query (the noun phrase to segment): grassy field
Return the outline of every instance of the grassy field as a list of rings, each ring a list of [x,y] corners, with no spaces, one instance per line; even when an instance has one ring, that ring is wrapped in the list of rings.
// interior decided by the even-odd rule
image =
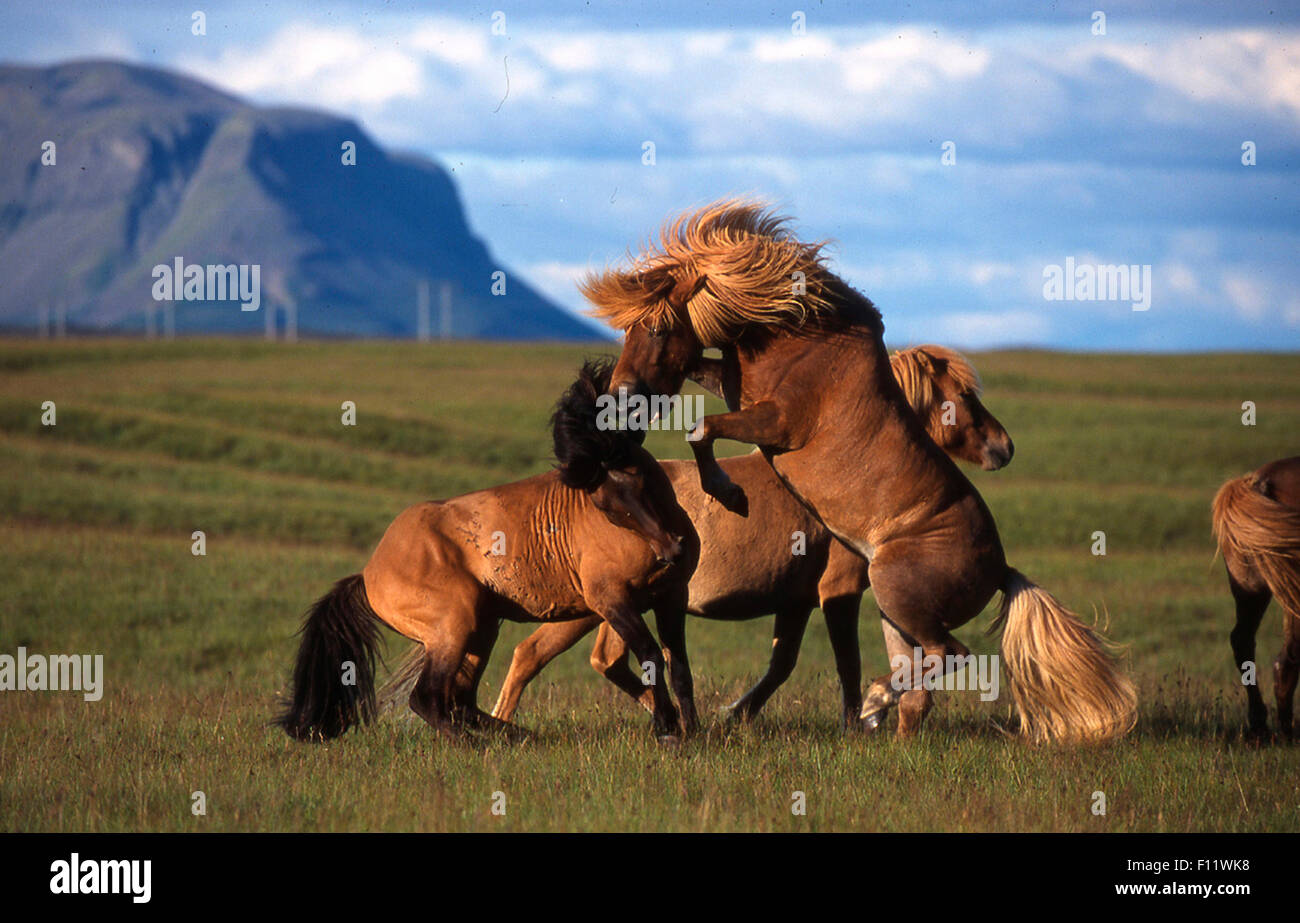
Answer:
[[[297,744],[266,725],[291,666],[301,612],[337,578],[358,571],[389,520],[407,504],[518,478],[549,467],[549,406],[593,347],[320,343],[81,341],[0,341],[0,653],[103,653],[106,673],[104,699],[85,703],[78,693],[0,692],[0,831],[467,830],[894,831],[898,830],[1159,831],[1300,830],[1294,749],[1241,744],[1244,707],[1227,643],[1233,609],[1209,533],[1208,503],[1222,480],[1299,449],[1300,356],[1163,357],[994,352],[971,357],[984,376],[987,404],[1012,432],[1018,453],[1005,472],[971,474],[995,513],[1011,562],[1081,613],[1104,610],[1141,689],[1141,720],[1133,736],[1107,748],[1031,748],[999,732],[1009,707],[961,693],[941,695],[921,737],[912,741],[839,735],[834,662],[816,614],[797,671],[754,726],[728,730],[716,714],[762,672],[770,644],[771,618],[737,626],[691,620],[690,638],[698,695],[710,728],[673,751],[654,744],[647,717],[589,669],[586,644],[563,656],[528,689],[516,720],[536,733],[526,742],[444,743],[403,711],[326,746]],[[481,695],[490,708],[514,645],[532,626],[505,625]],[[870,596],[862,629],[864,661],[874,674],[887,666]],[[1259,633],[1264,677],[1280,643],[1276,607]],[[647,445],[663,458],[686,455],[680,434],[653,434]],[[959,633],[978,652],[994,652],[985,616]],[[342,401],[356,402],[357,426],[340,425]],[[1257,403],[1258,426],[1242,426],[1241,403]],[[192,531],[207,533],[207,556],[191,555]],[[42,402],[56,402],[57,426],[41,426]],[[1095,530],[1107,533],[1107,556],[1089,553]],[[207,815],[190,813],[194,791],[205,792]],[[793,792],[806,793],[806,815],[791,814]],[[390,632],[390,666],[408,645]],[[1094,791],[1106,793],[1107,814],[1093,815]],[[505,793],[506,816],[492,814],[493,792]]]

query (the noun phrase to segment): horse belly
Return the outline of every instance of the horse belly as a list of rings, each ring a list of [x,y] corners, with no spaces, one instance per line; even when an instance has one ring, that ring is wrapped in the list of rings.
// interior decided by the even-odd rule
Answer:
[[[544,566],[540,567],[527,561],[507,559],[501,562],[486,575],[485,582],[496,598],[495,613],[497,617],[517,622],[569,620],[591,614],[582,594],[568,577]]]
[[[814,607],[817,603],[817,584],[824,570],[830,536],[818,527],[810,537],[805,530],[784,528],[764,535],[753,534],[750,541],[737,541],[724,544],[712,543],[702,536],[700,562],[688,586],[688,611],[698,616],[716,619],[747,619],[769,614],[782,607],[805,603]]]

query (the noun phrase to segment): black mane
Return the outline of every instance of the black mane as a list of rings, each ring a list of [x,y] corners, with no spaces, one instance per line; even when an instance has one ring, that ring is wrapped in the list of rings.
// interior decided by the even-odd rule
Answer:
[[[584,361],[577,379],[564,393],[557,403],[551,420],[555,458],[560,479],[566,486],[586,491],[594,490],[603,482],[608,468],[625,466],[630,460],[634,450],[644,439],[644,432],[622,429],[601,429],[597,427],[598,399],[607,392],[614,367],[613,359],[605,359]]]

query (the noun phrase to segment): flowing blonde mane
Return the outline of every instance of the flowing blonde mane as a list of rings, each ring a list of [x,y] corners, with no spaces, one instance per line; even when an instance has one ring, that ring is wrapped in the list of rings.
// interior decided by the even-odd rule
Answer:
[[[928,427],[935,419],[935,412],[944,396],[935,386],[935,361],[946,362],[946,371],[962,394],[970,393],[978,397],[982,390],[981,382],[973,366],[956,351],[938,345],[923,345],[895,352],[890,356],[891,368],[909,404]]]
[[[833,278],[822,262],[822,243],[802,243],[787,228],[788,220],[757,200],[725,199],[670,219],[661,229],[658,242],[648,242],[625,270],[610,269],[587,275],[578,286],[594,307],[590,313],[620,330],[643,324],[653,329],[688,323],[704,346],[721,346],[735,341],[750,324],[795,329],[813,317],[833,312],[826,287]]]

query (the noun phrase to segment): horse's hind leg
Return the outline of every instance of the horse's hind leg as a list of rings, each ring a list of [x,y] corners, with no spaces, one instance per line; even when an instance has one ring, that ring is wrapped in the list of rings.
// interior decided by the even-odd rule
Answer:
[[[1285,739],[1291,740],[1293,733],[1293,699],[1297,684],[1297,677],[1300,672],[1300,614],[1284,611],[1284,645],[1274,665],[1274,692],[1277,704],[1279,729]]]
[[[594,669],[629,696],[640,703],[647,711],[654,713],[653,690],[641,681],[640,675],[633,671],[628,663],[628,646],[618,634],[608,623],[601,623],[594,643],[589,662]]]
[[[1250,589],[1238,580],[1230,568],[1228,576],[1230,589],[1236,605],[1236,624],[1231,633],[1230,638],[1238,680],[1241,681],[1247,664],[1255,665],[1257,631],[1271,598],[1271,593],[1266,589]],[[1243,683],[1247,699],[1249,732],[1252,737],[1263,737],[1267,735],[1267,709],[1259,688],[1258,677],[1259,671],[1255,669],[1252,683]],[[1275,694],[1279,688],[1277,681],[1281,657],[1275,667]]]
[[[459,706],[464,699],[463,688],[466,682],[461,676],[471,639],[476,634],[474,613],[466,612],[447,616],[438,621],[440,631],[431,637],[424,639],[426,665],[410,695],[409,706],[438,732],[451,736],[458,736],[464,724],[465,715]],[[470,686],[474,682],[470,671]]]
[[[477,704],[477,694],[482,677],[499,633],[500,621],[495,618],[487,617],[481,619],[467,642],[465,654],[454,681],[454,708],[468,725],[476,728],[493,730],[507,728],[506,723],[481,710]]]
[[[858,634],[859,616],[862,594],[856,593],[822,601],[822,608],[841,686],[842,698],[842,728],[853,727],[860,713],[862,705],[861,674],[861,659]]]
[[[865,730],[872,731],[879,727],[891,706],[897,704],[899,708],[899,721],[896,733],[899,737],[909,737],[919,730],[933,703],[932,693],[925,687],[925,680],[938,680],[957,659],[969,656],[969,649],[939,625],[924,641],[914,638],[882,613],[882,627],[893,672],[874,679],[868,689],[862,709]],[[941,658],[942,667],[926,668],[925,661],[933,657]]]
[[[729,716],[734,719],[749,720],[757,716],[771,696],[791,675],[796,664],[801,644],[811,612],[810,607],[787,607],[777,611],[774,623],[772,653],[767,671],[750,690],[729,707]]]
[[[524,688],[553,659],[570,648],[595,627],[602,624],[600,617],[594,616],[570,621],[544,623],[515,647],[510,667],[491,715],[503,721],[509,721],[516,710]]]

